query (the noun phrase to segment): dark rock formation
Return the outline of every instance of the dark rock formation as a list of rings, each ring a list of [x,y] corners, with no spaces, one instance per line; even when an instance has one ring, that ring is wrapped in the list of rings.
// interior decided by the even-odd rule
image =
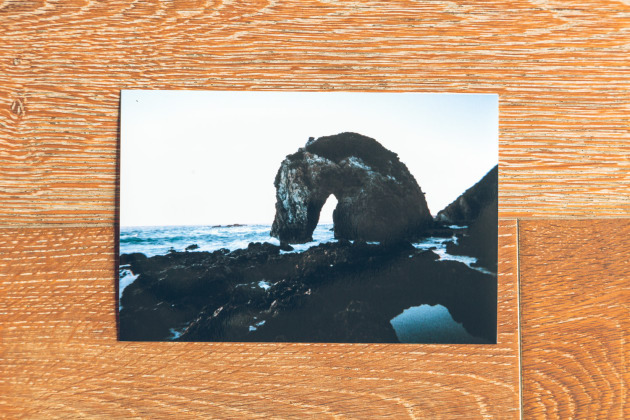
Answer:
[[[443,210],[438,213],[436,220],[443,223],[454,223],[469,226],[466,231],[458,234],[458,240],[456,244],[451,243],[447,247],[447,252],[456,255],[472,256],[478,259],[476,265],[496,273],[498,260],[498,166],[495,166],[490,172]]]
[[[415,179],[396,154],[384,148],[374,139],[354,133],[343,133],[309,140],[304,148],[286,158],[282,163],[275,178],[276,196],[276,212],[271,234],[282,242],[293,243],[304,243],[312,240],[312,233],[317,225],[320,212],[328,197],[332,194],[339,200],[333,215],[335,237],[344,239],[389,242],[415,237],[432,225],[432,219],[423,194]]]
[[[409,244],[373,245],[358,241],[353,244],[342,239],[337,243],[323,244],[301,253],[281,254],[279,247],[269,244],[251,243],[248,248],[234,251],[220,250],[213,252],[181,252],[147,258],[140,254],[122,255],[120,259],[139,278],[125,289],[121,300],[120,335],[121,340],[162,340],[175,338],[174,331],[181,333],[179,340],[190,341],[333,342],[398,342],[390,320],[407,308],[423,304],[441,304],[448,308],[455,321],[461,322],[470,334],[494,343],[496,335],[496,277],[473,270],[458,262],[438,261],[434,252],[417,250]]]
[[[447,252],[454,255],[460,255],[471,256],[477,258],[477,263],[473,266],[479,266],[497,274],[498,266],[498,211],[497,200],[483,208],[477,219],[472,222],[467,230],[463,233],[457,234],[458,239],[457,244],[449,243],[447,246]]]
[[[476,220],[486,207],[497,206],[498,200],[498,165],[492,169],[478,182],[462,194],[453,202],[437,214],[436,221],[447,223],[451,223],[467,225]]]

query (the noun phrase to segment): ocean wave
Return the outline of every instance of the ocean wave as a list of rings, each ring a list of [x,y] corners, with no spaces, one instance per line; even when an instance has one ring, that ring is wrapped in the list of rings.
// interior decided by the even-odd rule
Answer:
[[[148,256],[165,255],[171,250],[176,251],[185,251],[190,245],[198,245],[192,252],[212,252],[225,247],[231,251],[247,248],[251,242],[265,242],[277,245],[281,244],[278,240],[270,236],[271,225],[241,225],[231,227],[225,226],[185,226],[141,227],[122,227],[120,233],[120,254],[127,254],[137,252],[142,253]],[[331,229],[333,224],[320,224],[313,233],[313,241],[306,244],[295,245],[293,252],[302,252],[321,243],[334,241],[334,235]]]

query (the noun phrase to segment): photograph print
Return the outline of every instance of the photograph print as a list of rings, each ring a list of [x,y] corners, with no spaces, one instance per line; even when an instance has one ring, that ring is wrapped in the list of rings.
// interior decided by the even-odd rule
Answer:
[[[497,330],[498,148],[498,95],[486,94],[450,94],[327,92],[162,91],[125,90],[121,92],[121,122],[118,310],[120,341],[158,341],[496,344]]]

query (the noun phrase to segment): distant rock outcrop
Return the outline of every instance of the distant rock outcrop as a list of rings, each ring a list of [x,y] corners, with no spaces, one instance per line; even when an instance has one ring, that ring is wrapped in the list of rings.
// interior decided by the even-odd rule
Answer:
[[[282,163],[275,178],[276,196],[276,214],[270,234],[284,243],[304,243],[312,240],[312,233],[317,225],[321,209],[331,193],[337,198],[338,203],[333,215],[335,237],[341,239],[389,242],[411,238],[423,232],[433,223],[424,195],[413,176],[395,153],[386,149],[374,139],[355,133],[343,133],[316,139],[310,138],[305,147],[290,155]]]
[[[449,244],[447,250],[450,254],[472,256],[478,259],[476,265],[497,273],[498,254],[498,165],[491,169],[480,181],[466,191],[455,201],[437,214],[436,221],[444,223],[450,223],[469,226],[465,234],[458,234],[458,242]]]
[[[462,194],[454,201],[436,215],[436,221],[446,223],[462,224],[467,225],[476,220],[487,207],[497,206],[498,200],[498,165],[491,170],[478,182]]]

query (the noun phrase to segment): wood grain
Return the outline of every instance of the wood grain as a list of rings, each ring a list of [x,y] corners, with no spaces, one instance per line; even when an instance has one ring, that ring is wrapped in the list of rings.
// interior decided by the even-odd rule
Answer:
[[[501,222],[500,235],[500,268],[498,345],[369,345],[337,344],[137,343],[117,342],[113,230],[109,228],[0,229],[0,313],[2,317],[0,368],[0,409],[9,416],[18,415],[34,418],[102,417],[213,417],[217,418],[270,417],[311,417],[368,418],[373,417],[414,418],[518,418],[518,378],[515,222]]]
[[[617,229],[630,214],[629,56],[630,7],[626,0],[561,1],[557,0],[471,1],[285,1],[183,0],[89,1],[0,0],[0,345],[0,411],[8,417],[159,417],[168,415],[230,417],[334,417],[517,417],[515,218],[536,220],[522,223],[520,236],[525,254],[521,257],[525,417],[628,417],[627,398],[627,325],[624,241]],[[115,342],[115,319],[113,226],[116,220],[119,89],[159,89],[352,90],[435,92],[487,92],[500,94],[500,210],[502,229],[499,345],[494,347],[422,346],[267,345],[161,343],[150,346]],[[593,234],[601,248],[589,250],[579,239],[579,233]],[[571,294],[578,287],[587,293],[581,298]],[[597,273],[597,282],[587,281],[587,273]],[[574,224],[549,219],[580,219]]]
[[[520,223],[521,312],[524,413],[526,418],[625,419],[630,413],[630,401],[628,397],[630,349],[628,343],[630,336],[630,220],[591,220],[587,221],[530,221]]]
[[[51,225],[110,226],[114,221],[119,89],[173,89],[342,90],[441,92],[491,92],[500,94],[501,122],[501,212],[504,217],[626,217],[630,212],[629,188],[630,148],[627,119],[629,101],[628,40],[630,17],[627,2],[603,0],[568,2],[545,0],[462,2],[440,1],[247,1],[68,1],[56,2],[4,0],[0,5],[0,121],[0,226],[32,226]]]

